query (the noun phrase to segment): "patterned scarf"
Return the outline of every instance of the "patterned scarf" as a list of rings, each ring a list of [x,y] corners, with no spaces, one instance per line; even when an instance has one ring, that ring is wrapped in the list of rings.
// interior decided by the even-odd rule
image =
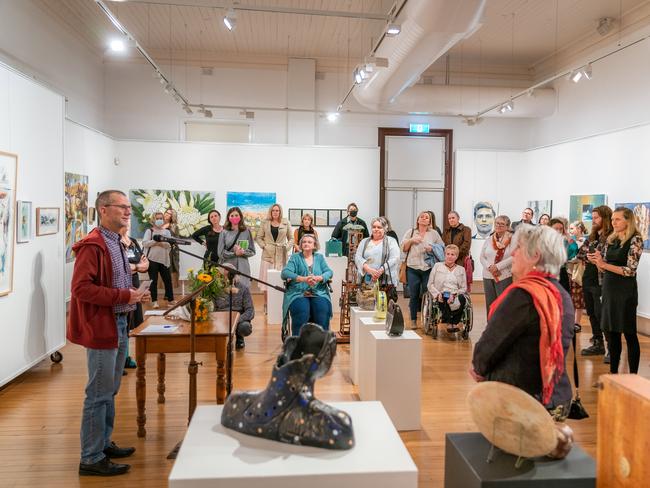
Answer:
[[[540,328],[540,341],[539,345],[540,359],[540,367],[542,379],[542,403],[545,405],[550,401],[555,385],[559,380],[564,370],[564,353],[562,345],[562,320],[563,312],[562,299],[558,290],[547,278],[553,276],[537,271],[531,271],[521,279],[513,283],[493,302],[488,315],[489,319],[511,291],[519,287],[530,294],[535,308],[539,316]]]
[[[492,244],[493,248],[496,252],[494,264],[499,263],[503,259],[506,249],[509,245],[511,241],[512,233],[505,231],[501,239],[497,238],[496,231],[492,236]]]

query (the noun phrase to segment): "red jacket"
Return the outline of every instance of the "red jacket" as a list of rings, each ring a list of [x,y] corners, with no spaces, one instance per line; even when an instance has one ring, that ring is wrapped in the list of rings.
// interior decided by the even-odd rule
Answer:
[[[92,349],[113,349],[118,347],[118,339],[116,322],[113,310],[113,305],[128,303],[130,298],[130,290],[112,288],[112,264],[109,251],[99,228],[95,228],[83,239],[72,246],[76,256],[71,287],[71,297],[67,329],[67,337],[69,341]]]

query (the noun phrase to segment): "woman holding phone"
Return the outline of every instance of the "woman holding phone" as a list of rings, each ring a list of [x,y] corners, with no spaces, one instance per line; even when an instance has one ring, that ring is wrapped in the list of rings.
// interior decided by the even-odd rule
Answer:
[[[232,264],[235,269],[250,276],[250,269],[249,258],[256,254],[255,246],[252,234],[245,224],[242,212],[239,207],[233,207],[228,210],[226,217],[226,222],[221,233],[218,244],[218,252],[219,262],[223,264],[227,263]],[[250,279],[240,276],[239,283],[243,286],[250,287]]]

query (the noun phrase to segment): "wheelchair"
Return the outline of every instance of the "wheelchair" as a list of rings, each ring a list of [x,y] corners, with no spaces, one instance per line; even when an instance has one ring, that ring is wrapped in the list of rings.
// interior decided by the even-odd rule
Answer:
[[[292,325],[291,318],[291,314],[288,310],[286,315],[283,319],[281,329],[281,340],[283,344],[287,337],[291,336]],[[331,279],[326,282],[330,296],[333,292],[332,286],[332,281]],[[284,287],[287,288],[289,284],[289,280],[284,280]]]
[[[442,311],[439,304],[428,290],[424,295],[422,301],[421,316],[425,334],[431,335],[433,339],[437,339],[440,333],[440,327],[442,320]],[[450,324],[446,331],[450,334],[453,334],[457,339],[459,335],[464,340],[469,339],[469,334],[473,327],[473,311],[470,293],[463,293],[466,302],[463,308],[461,318],[458,324]]]

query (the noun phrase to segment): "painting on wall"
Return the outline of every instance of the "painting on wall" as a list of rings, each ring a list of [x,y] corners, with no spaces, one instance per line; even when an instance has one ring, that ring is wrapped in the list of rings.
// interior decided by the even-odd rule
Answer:
[[[60,208],[50,208],[40,207],[36,209],[36,235],[39,236],[49,235],[58,233],[59,229]]]
[[[215,193],[205,191],[173,190],[158,190],[132,189],[129,194],[132,207],[131,232],[132,237],[141,238],[144,234],[145,230],[151,226],[151,219],[154,214],[172,209],[175,213],[178,227],[178,234],[183,237],[189,237],[197,230],[208,224],[207,218],[210,211],[215,209]]]
[[[289,209],[289,217],[290,223],[294,226],[300,226],[302,223],[302,216],[309,214],[312,218],[312,225],[316,227],[334,227],[341,219],[347,215],[347,210],[343,209],[315,209],[311,208],[293,209]]]
[[[89,207],[88,210],[88,221],[90,225],[95,225],[97,216],[96,215],[96,208],[94,207]]]
[[[72,246],[86,235],[88,231],[88,217],[87,213],[88,205],[88,176],[65,172],[65,179],[64,195],[65,199],[65,232],[66,254],[66,262],[70,262],[74,261],[74,256],[72,250]]]
[[[527,206],[533,210],[533,223],[537,224],[541,215],[546,214],[552,217],[552,200],[532,200],[527,202]]]
[[[643,247],[644,251],[650,251],[650,202],[640,202],[636,203],[617,203],[614,208],[623,207],[632,210],[635,218],[637,228],[643,239]]]
[[[0,152],[0,296],[6,295],[12,292],[13,288],[13,265],[14,257],[15,225],[14,221],[15,217],[16,203],[15,199],[16,191],[17,163],[18,160],[17,155],[8,153]]]
[[[227,192],[227,200],[226,202],[227,208],[238,207],[242,210],[246,226],[250,229],[254,238],[261,224],[267,217],[269,208],[276,202],[276,193],[254,192]]]
[[[16,220],[17,224],[17,230],[16,239],[17,243],[25,243],[31,241],[32,229],[32,202],[28,201],[18,201],[17,204]]]
[[[289,209],[289,213],[288,218],[289,221],[292,226],[297,227],[301,225],[302,212],[301,209]]]
[[[486,239],[491,235],[494,229],[494,222],[498,212],[498,203],[487,200],[482,200],[474,203],[473,208],[472,238],[476,239]]]
[[[581,221],[584,223],[588,231],[591,232],[592,224],[592,212],[593,208],[606,204],[606,195],[602,194],[595,194],[591,195],[570,195],[570,203],[569,218],[570,222]]]

